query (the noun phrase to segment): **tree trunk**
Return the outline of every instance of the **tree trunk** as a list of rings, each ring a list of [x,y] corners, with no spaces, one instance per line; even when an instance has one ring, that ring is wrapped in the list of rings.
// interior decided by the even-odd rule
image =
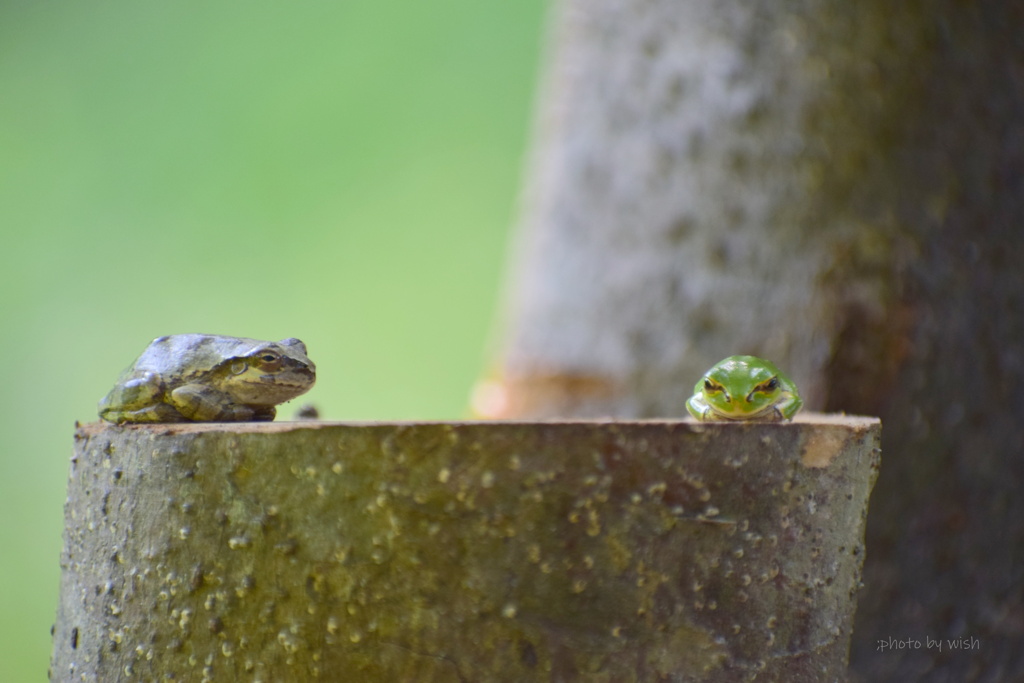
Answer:
[[[581,416],[679,416],[699,374],[725,355],[748,353],[770,357],[795,379],[811,408],[879,414],[886,425],[886,459],[869,527],[866,584],[854,645],[854,667],[869,681],[1000,679],[1024,676],[1024,575],[1018,549],[1024,547],[1024,429],[1024,401],[1024,159],[1024,4],[996,2],[768,1],[726,3],[709,0],[563,0],[557,16],[530,171],[497,371],[474,396],[477,412],[494,417]],[[897,637],[919,639],[921,648],[879,649],[880,642]],[[966,652],[951,645],[979,644]]]
[[[874,419],[809,417],[793,424],[705,425],[675,421],[543,423],[321,424],[87,425],[78,430],[69,481],[61,590],[50,678],[59,681],[173,680],[336,681],[616,681],[837,681],[843,678],[861,564],[867,500],[878,464],[879,424]]]

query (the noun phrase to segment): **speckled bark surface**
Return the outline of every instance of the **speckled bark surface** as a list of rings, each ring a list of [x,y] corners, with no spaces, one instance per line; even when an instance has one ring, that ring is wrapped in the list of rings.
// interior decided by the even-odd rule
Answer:
[[[875,420],[810,416],[791,424],[701,424],[674,421],[620,422],[165,425],[121,427],[92,424],[79,428],[70,472],[62,578],[51,678],[60,681],[166,680],[553,681],[842,681],[861,566],[867,500],[879,463],[880,424]]]

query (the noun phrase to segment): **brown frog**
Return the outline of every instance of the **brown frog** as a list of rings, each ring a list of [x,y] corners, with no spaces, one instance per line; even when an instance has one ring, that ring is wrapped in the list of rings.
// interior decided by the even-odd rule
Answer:
[[[124,371],[113,388],[99,403],[99,417],[117,423],[162,422],[272,421],[276,414],[276,405],[292,399],[308,391],[315,383],[315,364],[308,359],[306,347],[300,340],[292,338],[274,342],[217,335],[184,334],[160,337],[154,340],[130,367]]]

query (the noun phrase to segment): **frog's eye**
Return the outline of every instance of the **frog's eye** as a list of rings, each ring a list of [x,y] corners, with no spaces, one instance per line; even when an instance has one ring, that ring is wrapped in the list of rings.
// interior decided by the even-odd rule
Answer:
[[[723,390],[721,386],[706,377],[704,380],[704,387],[705,391],[712,392],[717,392]]]
[[[768,393],[776,390],[779,385],[779,381],[777,377],[772,377],[771,379],[759,385],[755,389],[755,391]]]
[[[275,354],[267,352],[260,356],[260,360],[266,363],[271,363],[276,361],[280,358]]]

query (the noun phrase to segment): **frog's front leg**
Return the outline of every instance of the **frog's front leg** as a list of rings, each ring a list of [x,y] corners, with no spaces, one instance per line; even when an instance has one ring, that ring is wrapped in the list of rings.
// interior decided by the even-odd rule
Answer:
[[[710,409],[710,407],[700,394],[696,394],[686,401],[686,406],[691,415],[698,420],[702,421],[706,420]]]
[[[802,399],[798,396],[790,393],[785,399],[774,405],[775,412],[777,413],[779,419],[784,420],[791,420],[801,408],[803,404]]]
[[[273,419],[273,414],[270,418],[262,417],[264,413],[262,408],[258,410],[246,405],[237,403],[228,395],[203,384],[187,384],[172,390],[167,400],[179,413],[189,420],[200,422],[214,422],[247,421]]]

